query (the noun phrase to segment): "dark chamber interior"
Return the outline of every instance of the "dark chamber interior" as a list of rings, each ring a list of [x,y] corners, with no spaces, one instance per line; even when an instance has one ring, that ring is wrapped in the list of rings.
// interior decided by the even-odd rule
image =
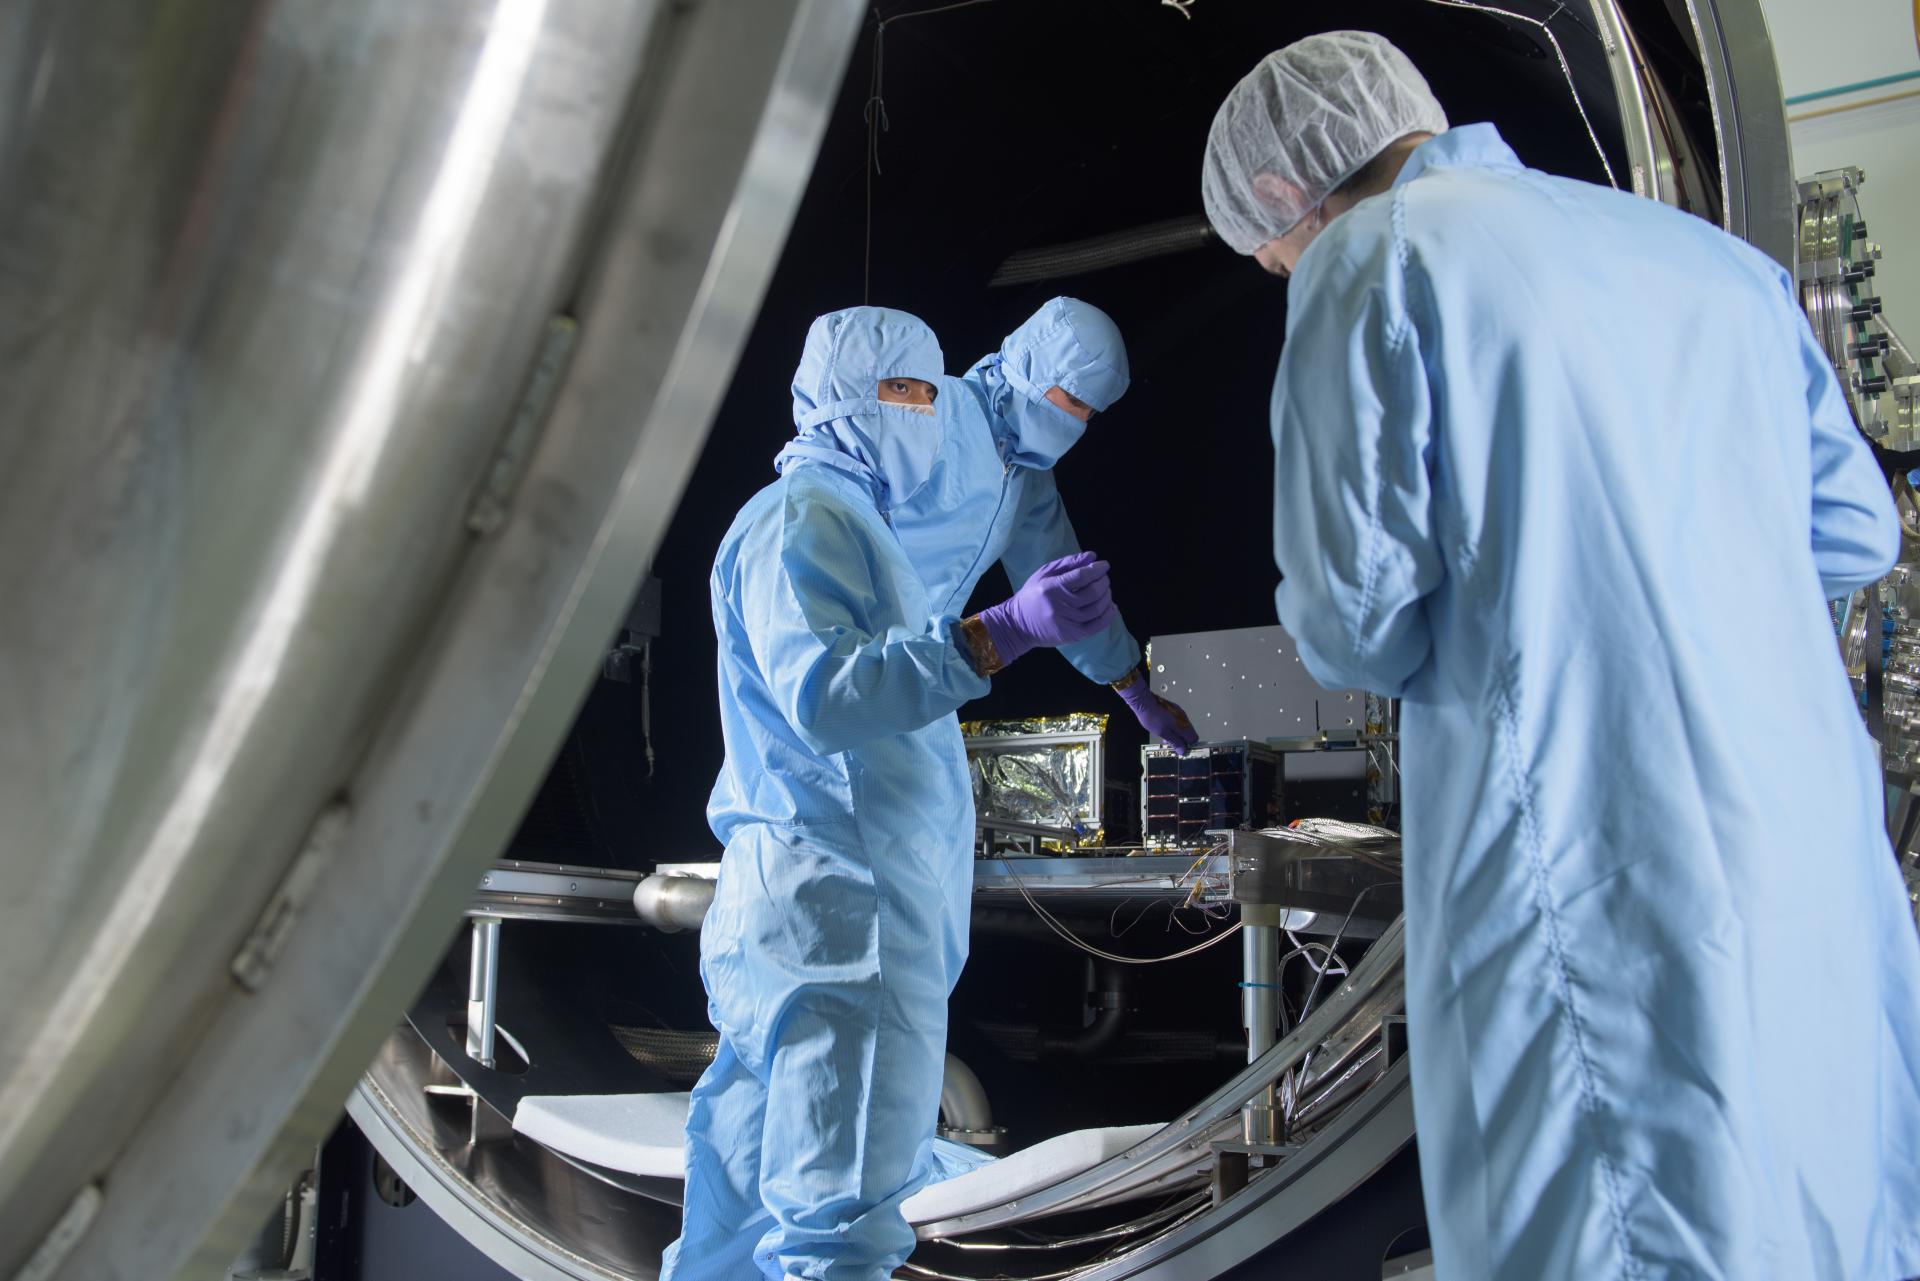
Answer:
[[[773,477],[770,460],[791,432],[789,383],[808,324],[817,314],[868,300],[918,313],[938,332],[952,373],[962,371],[1049,296],[1068,292],[1109,310],[1128,338],[1134,387],[1059,466],[1058,481],[1083,543],[1112,560],[1117,599],[1136,636],[1271,625],[1269,390],[1286,317],[1286,286],[1219,244],[1102,271],[1002,289],[987,283],[1010,254],[1201,214],[1198,177],[1208,126],[1221,99],[1265,52],[1334,25],[1380,31],[1410,52],[1456,123],[1494,121],[1526,163],[1597,182],[1606,176],[1552,49],[1536,28],[1500,16],[1417,0],[1344,4],[1338,9],[1196,0],[1189,15],[1155,0],[991,0],[922,16],[886,3],[879,170],[871,176],[871,288],[868,292],[868,109],[873,93],[875,22],[865,24],[788,244],[710,438],[653,568],[663,587],[663,634],[652,644],[652,773],[645,759],[639,682],[598,681],[509,851],[512,858],[637,869],[718,856],[703,810],[721,756],[706,578],[713,552],[738,506]],[[1118,969],[1060,945],[1019,901],[977,911],[973,958],[954,1000],[950,1047],[978,1072],[1015,1147],[1073,1128],[1168,1120],[1234,1071],[1244,1053],[1237,1006],[1238,947],[1230,943],[1178,964]],[[513,924],[502,957],[502,1023],[513,1028],[518,999],[571,1007],[542,1014],[590,1023],[705,1029],[695,937],[639,929]],[[1143,737],[1119,700],[1044,652],[1011,667],[962,719],[1106,711],[1110,776],[1137,777]],[[1585,11],[1517,2],[1509,8],[1551,19],[1614,174],[1627,174],[1612,86]],[[1076,916],[1079,933],[1115,951],[1151,956],[1182,949],[1208,921],[1146,900]],[[1690,61],[1689,39],[1663,0],[1625,6],[1651,63],[1672,68]],[[1130,1014],[1121,1033],[1081,1044],[1115,983]],[[1684,127],[1710,137],[1698,77],[1677,79]],[[636,1066],[634,1080],[580,1082],[593,1090],[656,1089]],[[1008,590],[997,569],[980,586],[981,605]]]

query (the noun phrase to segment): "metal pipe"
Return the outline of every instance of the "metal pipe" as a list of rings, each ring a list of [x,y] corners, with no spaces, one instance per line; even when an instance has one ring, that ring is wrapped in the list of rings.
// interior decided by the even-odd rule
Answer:
[[[950,1053],[946,1055],[940,1102],[941,1137],[975,1146],[989,1146],[999,1142],[1005,1132],[995,1128],[990,1102],[978,1077],[963,1061]]]
[[[641,880],[634,890],[634,908],[643,921],[664,932],[675,933],[685,930],[698,930],[713,901],[717,882],[711,879],[683,874],[653,874]]]
[[[1276,1042],[1279,974],[1280,976],[1278,908],[1248,904],[1242,906],[1243,942],[1243,1021],[1248,1033],[1248,1063],[1258,1062]],[[1271,1084],[1244,1109],[1244,1136],[1248,1143],[1274,1143],[1277,1137],[1277,1100],[1275,1087]]]
[[[1275,926],[1247,924],[1243,930],[1243,1025],[1248,1032],[1247,1062],[1257,1061],[1275,1043],[1277,1026],[1275,997],[1278,979],[1279,931]]]
[[[1120,1037],[1128,1021],[1129,993],[1129,974],[1126,967],[1106,962],[1093,962],[1094,980],[1088,1002],[1095,1012],[1090,1023],[1071,1034],[1043,1034],[1040,1041],[1041,1054],[1060,1054],[1075,1057],[1092,1057],[1111,1047]]]
[[[1130,987],[1132,972],[1129,966],[1094,960],[1094,986],[1089,1002],[1096,1011],[1091,1022],[1068,1033],[1038,1028],[1037,1050],[1042,1056],[1055,1055],[1084,1058],[1103,1053],[1119,1040],[1129,1024]],[[1010,934],[1031,941],[1066,947],[1066,942],[1030,913],[1003,909],[979,909],[973,913],[972,928],[976,937],[986,933]],[[1237,1045],[1232,1056],[1239,1057]]]
[[[498,918],[479,917],[474,920],[471,935],[466,1042],[466,1053],[482,1066],[490,1069],[495,1067],[495,1026],[499,937],[501,922]]]
[[[1195,215],[1078,241],[1015,252],[998,267],[987,284],[989,288],[1013,286],[1102,270],[1151,258],[1203,248],[1215,237],[1204,216]]]

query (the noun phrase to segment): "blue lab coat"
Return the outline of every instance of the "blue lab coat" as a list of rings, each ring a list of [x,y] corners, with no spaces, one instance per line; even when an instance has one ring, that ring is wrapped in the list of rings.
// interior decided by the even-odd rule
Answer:
[[[1129,375],[1124,344],[1109,317],[1084,303],[1065,297],[1051,300],[1005,340],[1000,351],[981,360],[962,377],[942,379],[937,406],[948,436],[923,489],[889,513],[898,537],[925,582],[935,609],[952,614],[963,610],[980,578],[998,561],[1015,590],[1039,567],[1082,550],[1057,488],[1052,467],[1086,430],[1086,425],[1044,399],[1048,387],[1059,386],[1103,412],[1127,390]],[[1087,678],[1104,684],[1120,680],[1141,661],[1142,649],[1119,616],[1095,636],[1059,647],[1062,655]]]
[[[1454,128],[1417,148],[1392,188],[1334,219],[1298,263],[1273,403],[1279,614],[1316,679],[1401,697],[1409,1029],[1423,1180],[1440,1281],[1725,1277],[1731,1281],[1891,1281],[1920,1274],[1920,947],[1884,833],[1877,765],[1839,657],[1825,601],[1885,574],[1899,546],[1889,494],[1777,265],[1703,221],[1652,201],[1523,168],[1490,125]]]
[[[942,419],[873,400],[878,378],[941,378],[941,353],[923,324],[900,313],[864,307],[816,321],[793,385],[799,437],[780,454],[781,477],[746,503],[722,542],[710,578],[725,759],[707,814],[726,851],[701,940],[701,970],[720,1041],[715,1061],[692,1091],[683,1236],[666,1254],[670,1281],[735,1281],[754,1276],[863,1281],[890,1275],[915,1244],[899,1205],[943,1169],[932,1146],[944,1065],[948,998],[968,952],[974,811],[955,708],[989,689],[951,635],[952,618],[938,615],[882,513],[923,488],[945,437]]]

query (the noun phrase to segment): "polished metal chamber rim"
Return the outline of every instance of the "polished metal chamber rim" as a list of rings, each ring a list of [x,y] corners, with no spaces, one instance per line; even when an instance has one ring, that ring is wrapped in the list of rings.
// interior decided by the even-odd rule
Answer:
[[[1404,922],[1397,919],[1371,948],[1330,1000],[1264,1055],[1177,1120],[1128,1151],[1042,1191],[920,1228],[921,1239],[935,1240],[989,1230],[1111,1202],[1155,1184],[1187,1177],[1213,1159],[1211,1144],[1238,1133],[1241,1107],[1323,1045],[1341,1040],[1351,1024],[1367,1025],[1355,1045],[1377,1032],[1384,1017],[1402,1007],[1404,988]],[[1302,1083],[1303,1090],[1321,1082],[1347,1057],[1343,1053],[1323,1068],[1323,1075]]]

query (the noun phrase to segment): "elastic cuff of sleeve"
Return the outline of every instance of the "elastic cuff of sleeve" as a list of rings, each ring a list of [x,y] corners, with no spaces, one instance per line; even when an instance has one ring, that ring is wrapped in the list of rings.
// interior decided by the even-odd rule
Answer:
[[[958,625],[974,669],[980,676],[991,676],[1005,666],[988,629],[979,616],[975,615],[961,620]]]
[[[1140,680],[1140,671],[1137,666],[1131,669],[1120,679],[1109,683],[1110,687],[1117,693],[1124,694]]]

